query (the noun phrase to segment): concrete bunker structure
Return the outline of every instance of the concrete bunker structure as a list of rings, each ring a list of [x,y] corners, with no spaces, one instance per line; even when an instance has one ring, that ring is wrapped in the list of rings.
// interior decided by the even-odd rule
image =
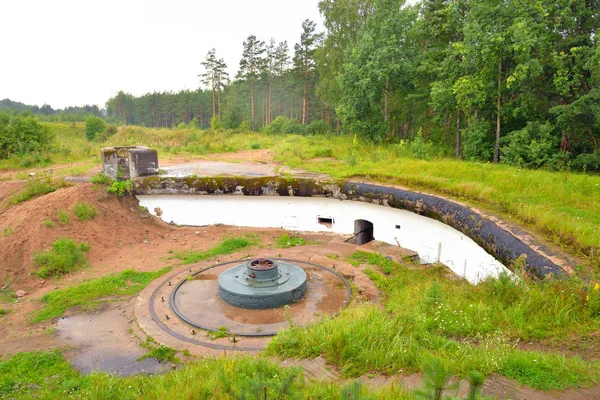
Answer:
[[[157,175],[159,172],[157,151],[144,146],[117,146],[115,147],[108,147],[100,149],[104,175],[113,179],[120,179],[124,180],[137,177]]]

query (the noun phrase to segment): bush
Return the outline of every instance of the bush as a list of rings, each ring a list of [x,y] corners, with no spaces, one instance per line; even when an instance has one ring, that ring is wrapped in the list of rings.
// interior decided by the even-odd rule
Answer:
[[[571,163],[571,167],[573,170],[587,172],[600,172],[600,151],[595,153],[586,153],[578,155]]]
[[[95,137],[106,130],[106,124],[102,118],[92,115],[91,115],[86,119],[85,126],[85,131],[87,139],[91,141],[97,138]]]
[[[76,215],[78,220],[81,221],[88,220],[92,220],[98,215],[98,211],[94,207],[92,204],[85,202],[79,202],[74,205],[73,209],[73,213]]]
[[[214,131],[222,129],[222,125],[218,118],[219,117],[213,116],[210,121],[210,128],[213,132]]]
[[[95,175],[91,178],[91,183],[96,184],[108,184],[112,182],[112,180],[103,173],[102,172]]]
[[[554,128],[551,124],[541,124],[537,122],[529,122],[526,127],[520,130],[511,132],[501,139],[501,144],[502,162],[524,168],[538,168],[547,165],[553,160],[553,156],[558,149],[559,141],[559,137],[553,134]]]
[[[38,252],[34,253],[34,261],[39,268],[38,275],[43,278],[53,277],[68,273],[79,267],[87,265],[87,253],[89,246],[85,243],[77,243],[71,239],[62,237],[52,244],[52,250],[45,252]]]
[[[25,154],[35,152],[47,151],[55,135],[45,126],[40,124],[38,120],[26,114],[12,117],[5,112],[0,112],[0,159],[4,159],[16,154]]]
[[[305,127],[305,132],[308,134],[326,134],[331,132],[330,126],[325,121],[321,120],[315,120]]]

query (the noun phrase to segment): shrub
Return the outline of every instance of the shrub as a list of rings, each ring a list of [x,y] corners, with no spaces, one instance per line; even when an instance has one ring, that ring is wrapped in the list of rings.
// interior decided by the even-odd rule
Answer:
[[[76,268],[87,265],[87,253],[89,246],[85,243],[77,243],[71,239],[62,237],[52,244],[52,250],[44,252],[38,252],[34,253],[34,261],[39,268],[38,275],[43,278],[57,276],[71,272]]]
[[[23,154],[48,150],[54,136],[47,126],[42,125],[33,117],[25,114],[12,117],[5,112],[0,112],[0,159],[4,159],[16,154]]]
[[[222,125],[218,118],[219,117],[213,116],[210,121],[210,128],[213,132],[214,131],[222,129]]]
[[[586,153],[578,155],[571,163],[571,167],[573,170],[587,172],[600,172],[600,151],[595,153]]]
[[[87,139],[91,141],[95,139],[97,135],[103,132],[106,128],[106,124],[102,118],[92,115],[91,115],[86,119],[85,126],[85,131]]]
[[[73,211],[79,221],[92,220],[98,215],[98,211],[94,207],[92,204],[85,202],[78,202],[73,206]]]
[[[548,164],[552,159],[558,148],[559,142],[559,137],[553,134],[554,128],[551,124],[541,124],[537,122],[529,122],[525,128],[511,132],[500,140],[503,145],[501,149],[502,155],[502,162],[520,167],[529,168],[538,168]]]
[[[306,126],[305,130],[307,134],[325,134],[330,133],[331,130],[329,124],[322,120],[315,120],[310,123],[310,124]]]

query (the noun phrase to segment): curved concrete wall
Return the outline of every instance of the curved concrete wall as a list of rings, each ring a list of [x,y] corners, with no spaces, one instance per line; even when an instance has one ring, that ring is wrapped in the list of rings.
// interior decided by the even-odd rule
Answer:
[[[550,274],[561,275],[566,271],[556,262],[558,258],[549,255],[540,248],[529,245],[530,237],[526,234],[516,234],[501,223],[484,215],[469,207],[450,200],[405,189],[370,183],[306,177],[206,177],[188,176],[186,177],[157,177],[139,178],[134,180],[133,189],[136,195],[194,194],[199,195],[215,195],[230,194],[250,196],[273,196],[330,197],[342,200],[355,200],[388,206],[432,218],[457,230],[473,241],[502,264],[509,266],[519,258],[523,260],[527,271],[539,277],[544,277]]]

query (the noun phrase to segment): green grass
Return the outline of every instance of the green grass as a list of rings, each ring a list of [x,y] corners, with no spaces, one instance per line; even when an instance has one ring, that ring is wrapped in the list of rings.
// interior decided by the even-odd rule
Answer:
[[[303,238],[294,236],[290,236],[289,234],[283,234],[282,236],[278,237],[275,239],[276,245],[277,247],[282,248],[288,248],[296,246],[301,246],[306,244],[306,242]]]
[[[415,398],[398,385],[378,391],[374,391],[356,384],[348,383],[342,386],[338,383],[316,382],[307,383],[301,376],[301,371],[296,368],[287,369],[279,366],[273,362],[244,356],[226,359],[205,359],[191,363],[185,367],[169,373],[153,376],[143,374],[122,378],[102,373],[95,373],[85,376],[75,371],[57,350],[46,352],[22,353],[8,359],[0,361],[0,398],[29,399],[33,398],[62,399],[66,397],[82,399],[132,399],[196,399],[231,400],[244,398],[255,399],[264,399],[266,387],[266,398],[287,400],[298,399],[317,399],[406,400]]]
[[[109,184],[113,181],[103,173],[102,172],[95,175],[91,178],[91,183],[98,184]]]
[[[53,228],[54,226],[54,222],[52,220],[46,219],[48,220],[44,220],[43,225],[48,228]]]
[[[14,233],[14,229],[12,227],[8,226],[4,228],[3,227],[2,233],[2,237],[7,237],[13,234]]]
[[[125,296],[135,294],[144,288],[150,282],[168,272],[171,268],[164,268],[154,272],[138,272],[131,270],[124,271],[117,275],[111,275],[96,279],[86,281],[78,285],[69,287],[65,289],[52,291],[43,296],[41,300],[45,305],[41,310],[35,311],[32,315],[31,322],[34,323],[61,316],[66,309],[75,306],[92,306],[96,304],[98,299],[112,295]]]
[[[177,351],[169,347],[162,345],[156,346],[150,346],[150,351],[146,354],[139,358],[142,360],[147,358],[151,358],[161,363],[179,363],[181,362],[176,356]]]
[[[71,239],[62,237],[52,243],[52,248],[50,251],[34,252],[33,256],[36,266],[39,268],[38,275],[43,278],[59,276],[71,272],[77,268],[87,266],[87,253],[89,246],[85,243],[77,243]]]
[[[196,252],[195,251],[181,252],[175,253],[174,257],[182,260],[184,264],[189,264],[210,259],[220,255],[226,255],[234,253],[242,249],[258,244],[258,238],[251,236],[247,236],[245,237],[233,237],[222,240],[220,244],[209,250]]]
[[[12,205],[18,204],[36,197],[42,196],[55,191],[60,188],[67,186],[67,182],[60,180],[54,180],[52,175],[44,173],[44,174],[37,175],[32,177],[28,177],[25,187],[20,191],[9,198],[8,203]]]
[[[59,222],[63,224],[68,224],[70,221],[70,216],[68,212],[68,211],[59,208],[57,211],[57,214]]]
[[[499,213],[510,219],[527,224],[557,243],[570,248],[600,266],[600,176],[563,172],[553,172],[542,170],[525,170],[509,166],[436,158],[429,161],[410,158],[402,146],[390,144],[378,146],[362,143],[354,143],[349,136],[306,136],[289,135],[277,142],[272,150],[277,160],[289,166],[328,174],[338,178],[362,178],[426,190],[473,203]],[[334,159],[321,159],[319,155],[324,149],[330,149]]]
[[[5,316],[3,315],[7,314],[7,312],[4,308],[0,308],[0,317]]]
[[[73,207],[73,212],[79,221],[93,220],[98,215],[98,211],[94,207],[93,205],[87,202],[77,202]]]
[[[280,333],[269,345],[267,353],[287,357],[312,358],[322,354],[330,362],[338,366],[346,376],[356,376],[369,372],[389,374],[424,371],[433,360],[441,360],[458,376],[465,377],[472,371],[478,371],[486,376],[497,373],[541,390],[562,389],[595,383],[600,377],[600,364],[582,361],[579,357],[567,358],[556,354],[521,351],[515,345],[520,341],[552,339],[559,345],[595,332],[600,324],[600,315],[590,296],[600,296],[600,290],[579,281],[516,281],[506,276],[473,286],[463,281],[448,280],[443,267],[419,269],[411,265],[404,266],[395,263],[378,254],[358,252],[349,259],[368,266],[366,270],[383,294],[384,309],[371,304],[353,304],[337,317],[306,328],[294,327]]]

